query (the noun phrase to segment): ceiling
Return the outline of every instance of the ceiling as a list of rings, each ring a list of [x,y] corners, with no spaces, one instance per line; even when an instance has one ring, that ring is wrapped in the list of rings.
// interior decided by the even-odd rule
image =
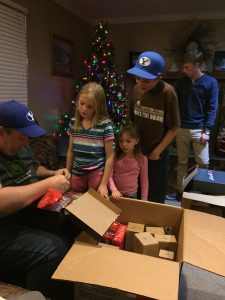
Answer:
[[[149,22],[158,21],[171,21],[188,20],[192,19],[196,20],[203,19],[218,19],[225,18],[225,0],[54,0],[54,1],[85,21],[91,24],[96,24],[100,19],[109,22],[110,24],[131,23]]]

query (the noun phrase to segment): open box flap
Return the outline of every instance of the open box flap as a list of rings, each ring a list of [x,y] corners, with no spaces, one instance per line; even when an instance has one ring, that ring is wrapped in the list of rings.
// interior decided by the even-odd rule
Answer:
[[[184,231],[183,241],[183,261],[212,272],[216,273],[220,275],[225,276],[225,219],[223,218],[212,215],[186,209],[184,210],[183,233]]]
[[[180,267],[179,263],[151,257],[126,251],[116,250],[110,248],[87,244],[82,242],[76,242],[71,248],[53,275],[54,279],[66,280],[75,282],[79,282],[109,287],[136,294],[138,294],[156,299],[173,300],[178,299],[178,293],[179,271]]]
[[[66,207],[66,210],[70,212],[84,229],[88,231],[94,238],[99,239],[101,238],[112,223],[114,221],[117,219],[121,211],[122,210],[108,200],[92,189],[90,189],[76,200]]]
[[[207,195],[196,193],[192,193],[184,192],[183,195],[182,204],[185,208],[185,202],[192,200],[205,203],[211,204],[223,207],[225,207],[225,196],[215,196]]]

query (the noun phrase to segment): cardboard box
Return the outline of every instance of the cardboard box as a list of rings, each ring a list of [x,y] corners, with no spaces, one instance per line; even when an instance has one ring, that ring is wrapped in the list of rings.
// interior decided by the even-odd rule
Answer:
[[[128,222],[126,233],[125,242],[125,249],[128,251],[133,251],[133,242],[134,234],[141,232],[144,232],[145,225],[143,224],[136,223],[130,222]]]
[[[145,224],[148,226],[156,226],[160,227],[171,226],[178,241],[176,261],[171,261],[148,256],[122,250],[117,250],[88,243],[75,242],[53,275],[53,279],[64,280],[110,288],[155,299],[172,300],[178,300],[178,293],[180,266],[181,262],[185,262],[225,277],[225,219],[211,215],[178,207],[131,199],[122,198],[112,202],[117,205],[121,211],[117,221],[126,224],[132,222]],[[84,204],[83,211],[79,210],[80,217],[84,216],[89,224],[98,223],[101,218],[106,218],[101,211],[87,211]],[[91,193],[93,201],[98,201],[98,196]],[[74,206],[73,214],[76,218],[76,210]],[[105,231],[109,228],[106,226]]]
[[[76,283],[74,289],[74,300],[95,300],[99,299],[104,300],[136,300],[136,296],[130,293],[125,292],[118,290],[101,286],[92,285],[88,284]]]
[[[210,170],[208,169],[198,168],[197,174],[194,176],[193,181],[193,186],[192,190],[194,191],[198,191],[202,193],[217,194],[224,195],[225,193],[225,172],[221,171]]]
[[[156,227],[146,226],[146,232],[148,232],[152,234],[154,236],[156,234],[161,234],[161,235],[165,234],[164,228],[162,227]]]
[[[159,258],[167,259],[170,260],[174,260],[175,256],[175,253],[173,251],[163,250],[165,249],[160,249],[159,254]]]
[[[89,191],[81,196],[75,201],[68,205],[65,210],[69,212],[73,215],[74,220],[86,231],[97,240],[100,240],[113,221],[115,221],[119,215],[121,211],[118,207],[108,200],[92,189],[89,189]]]
[[[138,233],[134,234],[133,243],[133,252],[151,256],[156,257],[158,257],[159,253],[159,242],[154,238],[150,232],[140,232],[142,233]]]
[[[173,235],[157,235],[156,233],[155,238],[159,243],[159,248],[162,249],[170,251],[176,252],[177,246],[177,241],[175,236]]]
[[[207,213],[212,214],[219,216],[223,216],[225,208],[225,196],[216,196],[201,194],[184,192],[183,195],[182,202],[182,206],[183,208],[196,210]]]

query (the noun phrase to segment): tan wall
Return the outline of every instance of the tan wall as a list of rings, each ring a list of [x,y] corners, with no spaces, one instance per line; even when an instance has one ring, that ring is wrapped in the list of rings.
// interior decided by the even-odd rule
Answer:
[[[80,78],[83,64],[83,59],[87,56],[90,45],[92,29],[88,24],[71,14],[66,10],[59,6],[51,0],[14,0],[28,9],[27,21],[28,35],[28,52],[29,74],[28,92],[29,98],[28,103],[38,119],[41,125],[47,129],[50,135],[53,125],[57,123],[58,119],[63,112],[67,111],[71,102],[72,88],[74,80],[70,79],[51,75],[51,59],[49,35],[53,33],[57,34],[74,42],[75,47],[74,74],[75,81]],[[129,51],[135,51],[152,50],[158,51],[165,56],[167,63],[167,68],[169,68],[171,63],[171,59],[165,50],[168,46],[168,37],[184,23],[175,21],[173,22],[159,22],[128,24],[110,25],[109,37],[115,48],[116,58],[119,69],[124,75],[129,67]],[[216,41],[215,50],[225,50],[225,41],[224,36],[225,20],[215,20],[211,21],[215,31],[215,39]]]
[[[50,33],[55,33],[73,42],[75,51],[74,68],[74,77],[79,80],[83,60],[86,56],[89,48],[91,31],[91,26],[76,17],[50,0],[14,0],[28,9],[27,20],[28,42],[28,74],[29,78],[28,87],[28,104],[34,113],[41,125],[46,128],[51,135],[53,125],[57,122],[62,113],[67,110],[71,102],[73,79],[51,75],[51,60]]]
[[[111,25],[110,28],[110,33],[115,49],[116,54],[117,62],[122,72],[125,72],[129,67],[128,63],[129,63],[128,55],[129,57],[129,51],[142,51],[151,50],[160,52],[166,58],[167,64],[167,68],[169,68],[171,63],[171,59],[165,49],[168,48],[168,40],[171,35],[176,30],[182,26],[185,22],[177,21],[172,21],[170,22],[161,22],[143,23],[133,24]],[[214,29],[216,42],[215,46],[215,50],[225,50],[225,40],[224,36],[225,26],[225,19],[221,20],[205,21],[211,23]]]

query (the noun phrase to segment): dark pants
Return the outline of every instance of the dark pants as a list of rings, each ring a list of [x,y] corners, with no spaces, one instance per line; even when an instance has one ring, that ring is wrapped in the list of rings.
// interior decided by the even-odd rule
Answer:
[[[53,300],[62,299],[72,299],[72,284],[51,280],[51,277],[57,267],[69,249],[69,244],[61,237],[51,233],[44,231],[15,224],[1,224],[0,229],[0,279],[10,283],[17,284],[31,290],[37,290],[48,296]]]
[[[148,168],[149,188],[148,199],[153,202],[164,203],[165,199],[167,181],[169,162],[169,152],[168,150],[161,155],[159,160],[148,160]]]

